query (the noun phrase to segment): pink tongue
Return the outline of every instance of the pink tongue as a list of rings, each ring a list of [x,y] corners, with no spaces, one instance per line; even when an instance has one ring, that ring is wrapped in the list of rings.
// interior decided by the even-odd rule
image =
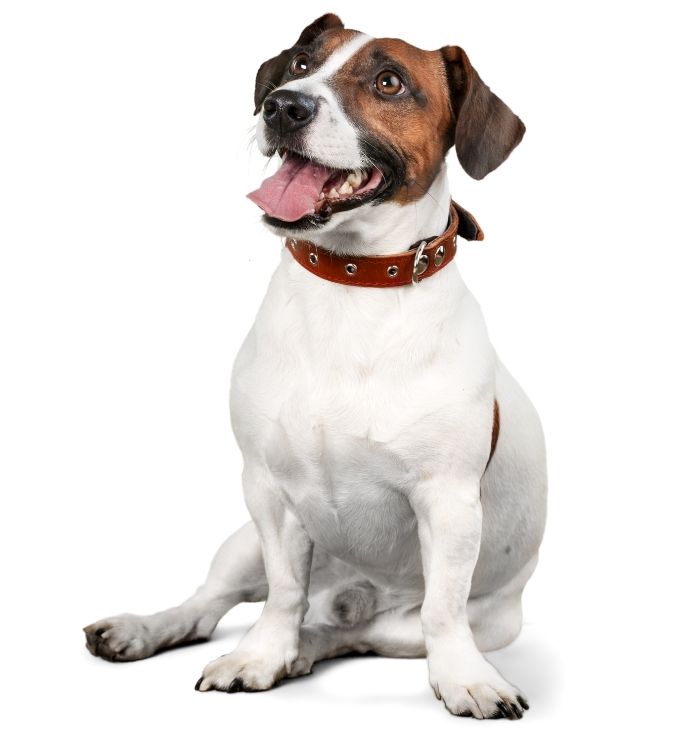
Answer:
[[[293,222],[305,216],[313,214],[321,191],[325,183],[333,175],[333,170],[322,165],[292,156],[287,156],[278,171],[272,176],[264,180],[259,188],[246,196],[259,206],[267,215],[286,222]]]

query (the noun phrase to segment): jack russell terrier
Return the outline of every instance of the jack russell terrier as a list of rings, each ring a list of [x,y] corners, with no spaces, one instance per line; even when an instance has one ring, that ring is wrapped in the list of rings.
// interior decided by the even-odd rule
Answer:
[[[336,15],[326,14],[304,29],[296,43],[259,67],[254,94],[258,146],[266,156],[281,155],[280,169],[249,196],[264,212],[264,224],[286,241],[257,318],[234,363],[231,388],[232,425],[244,459],[243,490],[252,521],[230,536],[217,552],[205,583],[182,605],[148,616],[124,614],[85,627],[89,652],[108,660],[125,661],[147,658],[165,647],[208,638],[223,615],[240,602],[266,601],[261,616],[232,652],[207,664],[195,688],[230,692],[267,690],[283,679],[308,674],[315,662],[352,652],[398,657],[427,657],[430,685],[451,713],[478,718],[521,718],[528,705],[523,693],[503,678],[482,653],[508,645],[521,631],[521,594],[536,565],[545,522],[546,472],[543,435],[535,408],[492,350],[480,309],[453,262],[457,234],[472,240],[484,236],[473,217],[451,201],[444,158],[453,144],[464,171],[479,180],[499,166],[519,143],[526,129],[518,117],[484,84],[463,50],[455,45],[427,52],[398,39],[376,39],[346,28]]]

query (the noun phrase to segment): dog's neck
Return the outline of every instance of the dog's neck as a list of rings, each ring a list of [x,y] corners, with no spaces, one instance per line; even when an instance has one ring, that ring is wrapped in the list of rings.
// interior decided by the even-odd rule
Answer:
[[[374,206],[368,204],[352,210],[335,214],[332,226],[323,227],[316,232],[306,232],[302,234],[277,232],[284,236],[306,239],[330,251],[349,256],[380,255],[404,251],[421,240],[436,236],[443,232],[448,222],[451,199],[445,162],[427,192],[418,200],[409,204],[384,203]]]

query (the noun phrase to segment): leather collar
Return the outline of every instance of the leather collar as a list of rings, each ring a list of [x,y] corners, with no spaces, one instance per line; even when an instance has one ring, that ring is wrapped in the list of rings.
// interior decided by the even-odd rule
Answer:
[[[326,280],[342,284],[363,287],[395,287],[417,283],[439,271],[452,261],[456,253],[457,235],[469,240],[483,240],[483,232],[474,217],[452,200],[450,207],[449,223],[445,231],[440,235],[430,240],[423,241],[404,252],[386,255],[344,257],[308,241],[292,239],[285,239],[285,245],[296,261],[310,272]]]

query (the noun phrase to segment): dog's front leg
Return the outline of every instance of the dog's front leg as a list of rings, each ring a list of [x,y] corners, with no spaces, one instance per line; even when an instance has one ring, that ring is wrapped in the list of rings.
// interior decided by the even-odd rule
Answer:
[[[243,484],[246,502],[259,532],[268,583],[268,596],[261,617],[241,641],[235,651],[217,659],[206,666],[196,688],[202,691],[216,689],[230,692],[245,691],[258,691],[268,689],[284,677],[308,672],[310,667],[295,665],[299,651],[300,627],[308,607],[307,596],[313,546],[307,534],[291,511],[286,507],[274,482],[263,467],[247,465],[244,471]]]
[[[482,516],[479,479],[458,479],[431,477],[419,483],[411,495],[411,503],[417,518],[425,582],[425,594],[421,615],[428,659],[430,683],[436,695],[453,714],[486,718],[507,717],[513,719],[520,718],[527,704],[518,689],[509,684],[481,654],[475,644],[468,620],[467,603],[473,573],[480,547]]]

